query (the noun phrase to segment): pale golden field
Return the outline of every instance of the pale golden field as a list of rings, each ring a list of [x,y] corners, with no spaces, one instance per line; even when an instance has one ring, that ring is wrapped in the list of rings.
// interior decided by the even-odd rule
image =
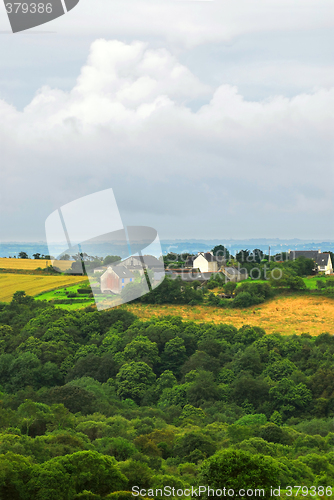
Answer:
[[[87,281],[87,277],[83,276],[45,276],[21,274],[15,274],[11,273],[9,274],[0,274],[0,302],[8,302],[12,299],[13,295],[16,291],[25,291],[27,295],[35,296],[40,293],[58,288],[64,286],[72,285],[83,281]]]
[[[52,264],[56,267],[58,267],[61,271],[65,271],[71,267],[73,261],[63,261],[65,260],[56,261],[37,259],[28,259],[0,258],[0,269],[11,269],[30,270],[34,270],[38,268],[44,269],[45,268]]]
[[[306,296],[277,297],[266,303],[245,309],[224,309],[215,307],[201,306],[148,305],[135,304],[126,306],[126,308],[140,318],[147,319],[153,316],[178,315],[184,319],[198,322],[229,323],[239,328],[247,324],[262,327],[268,334],[275,333],[286,335],[308,333],[315,336],[325,332],[334,334],[334,300],[326,297]]]

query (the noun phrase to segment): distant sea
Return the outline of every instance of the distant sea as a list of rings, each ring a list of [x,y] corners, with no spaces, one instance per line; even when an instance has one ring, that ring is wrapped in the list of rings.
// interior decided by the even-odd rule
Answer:
[[[264,253],[268,253],[269,245],[271,255],[290,250],[309,250],[334,251],[334,241],[318,241],[294,239],[287,240],[279,239],[264,239],[217,240],[198,240],[194,239],[186,240],[162,240],[161,243],[162,250],[164,255],[170,252],[177,253],[190,253],[195,254],[198,252],[209,251],[215,246],[221,244],[225,246],[232,255],[241,250],[252,250],[256,248],[261,249]],[[46,255],[49,253],[46,243],[42,242],[4,242],[0,243],[0,257],[17,257],[20,252],[25,251],[31,259],[34,253],[38,253]],[[117,254],[125,258],[128,254],[128,247],[120,248]],[[109,254],[106,248],[101,249],[99,256],[104,257]]]

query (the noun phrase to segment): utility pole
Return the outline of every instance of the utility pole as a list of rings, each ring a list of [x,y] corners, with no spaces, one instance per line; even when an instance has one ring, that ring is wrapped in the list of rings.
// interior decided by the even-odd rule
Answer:
[[[268,248],[268,262],[270,262],[270,245]]]

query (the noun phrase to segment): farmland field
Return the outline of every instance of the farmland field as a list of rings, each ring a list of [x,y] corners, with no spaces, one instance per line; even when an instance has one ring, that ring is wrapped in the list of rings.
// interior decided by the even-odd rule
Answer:
[[[37,259],[29,259],[7,258],[0,258],[0,269],[11,269],[34,270],[38,268],[43,269],[54,263],[54,266],[59,268],[61,271],[65,271],[71,267],[73,261],[63,261],[65,260],[56,261]]]
[[[247,324],[261,327],[268,333],[279,333],[285,335],[308,333],[315,336],[325,332],[334,334],[334,300],[330,298],[321,296],[311,296],[291,295],[277,297],[263,304],[243,309],[227,309],[205,306],[169,305],[153,305],[129,304],[124,307],[140,318],[145,319],[155,316],[160,317],[166,315],[179,315],[185,320],[192,320],[197,322],[230,323],[238,328]]]
[[[83,276],[44,276],[34,275],[14,274],[12,273],[8,274],[0,274],[0,301],[4,302],[8,302],[12,299],[14,292],[24,290],[27,295],[35,296],[43,292],[64,286],[82,282],[83,281],[87,281],[87,277]]]
[[[81,287],[82,283],[78,284],[80,285],[66,286],[66,291],[65,293],[65,288],[60,288],[56,290],[49,291],[42,293],[35,297],[36,300],[54,301],[61,300],[67,300],[68,303],[59,304],[55,302],[55,306],[70,310],[77,309],[81,309],[86,307],[103,301],[104,304],[108,303],[108,307],[115,307],[118,300],[117,296],[112,297],[114,298],[109,298],[102,294],[94,298],[87,298],[83,295],[74,298],[66,296],[66,292],[68,292],[72,294],[77,292],[77,289]],[[84,303],[78,301],[84,299],[86,299]],[[86,277],[86,282],[88,285],[89,282]]]
[[[71,310],[81,309],[91,305],[95,304],[94,298],[86,298],[86,296],[81,296],[80,299],[86,299],[86,302],[82,303],[83,302],[76,303],[77,300],[68,298],[65,291],[65,287],[41,293],[34,298],[37,300],[51,301],[54,300],[68,300],[68,303],[60,304],[55,304],[56,306],[64,309]],[[77,289],[82,286],[83,282],[72,286],[66,286],[66,291],[70,293],[77,293]],[[88,284],[89,282],[86,277],[86,283]]]

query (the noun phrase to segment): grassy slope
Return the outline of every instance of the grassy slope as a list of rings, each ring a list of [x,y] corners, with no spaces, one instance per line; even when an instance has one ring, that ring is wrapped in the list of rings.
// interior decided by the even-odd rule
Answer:
[[[317,287],[317,281],[323,281],[325,284],[327,278],[323,276],[318,277],[316,276],[311,276],[313,277],[304,278],[304,281],[308,289],[316,289]]]

